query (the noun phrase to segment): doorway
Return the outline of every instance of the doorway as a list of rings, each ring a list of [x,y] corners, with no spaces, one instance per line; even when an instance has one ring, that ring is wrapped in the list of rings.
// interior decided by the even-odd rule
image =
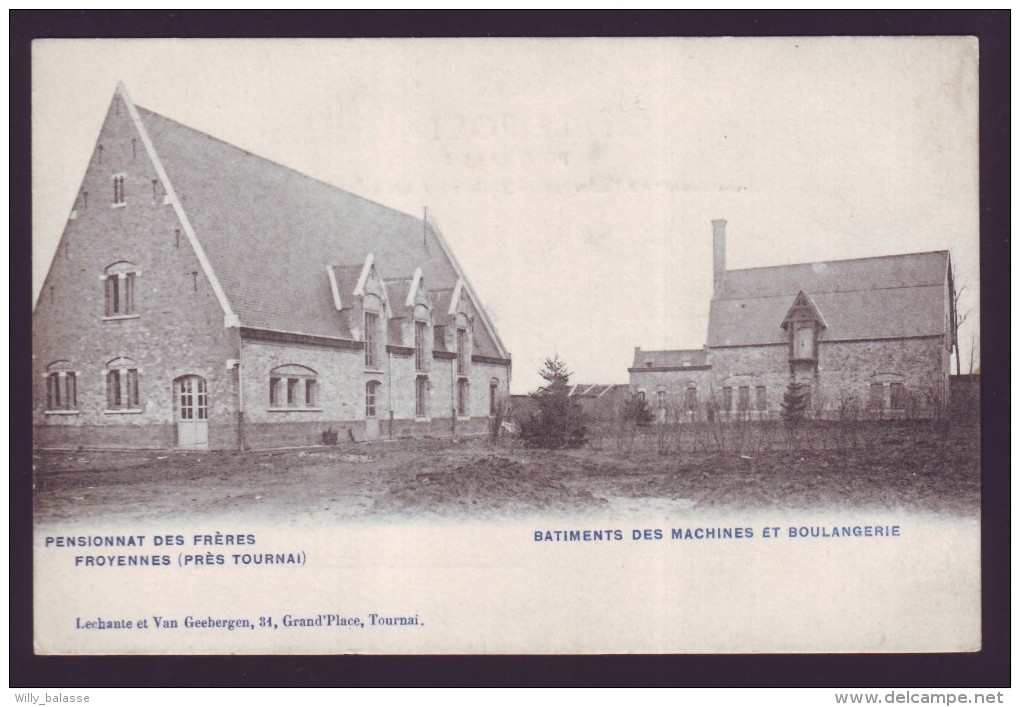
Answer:
[[[190,375],[175,380],[175,399],[178,448],[187,449],[204,450],[208,449],[208,401],[206,380],[202,376]]]

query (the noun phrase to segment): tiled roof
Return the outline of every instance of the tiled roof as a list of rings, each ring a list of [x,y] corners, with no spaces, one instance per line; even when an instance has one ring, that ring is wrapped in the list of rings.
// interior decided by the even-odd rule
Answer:
[[[402,310],[405,305],[405,301],[413,278],[409,277],[392,278],[384,280],[387,294],[390,300],[391,306],[396,310]]]
[[[432,296],[433,309],[432,313],[434,325],[445,325],[450,319],[448,312],[454,286],[442,288],[430,288],[430,292]]]
[[[577,384],[572,386],[569,395],[571,397],[597,398],[610,397],[624,390],[629,392],[630,386],[626,384]]]
[[[347,275],[357,262],[355,281],[369,251],[374,254],[376,268],[383,279],[408,277],[419,265],[430,284],[453,288],[459,274],[446,256],[431,223],[381,205],[299,173],[140,107],[138,113],[188,218],[233,309],[243,325],[326,336],[350,336],[336,310],[326,269],[329,264],[344,263],[334,271],[344,273],[341,299],[345,309],[352,293]],[[499,357],[501,351],[484,326],[477,329],[475,352]]]
[[[632,368],[675,368],[687,366],[707,366],[707,355],[704,349],[680,350],[662,350],[648,351],[637,349],[635,353]]]
[[[708,347],[788,342],[788,335],[781,326],[799,292],[807,294],[825,323],[820,333],[820,340],[850,340],[941,335],[946,332],[945,286],[949,262],[948,251],[923,253],[726,271],[722,284],[711,301],[709,318]]]
[[[403,338],[403,317],[394,317],[389,319],[387,323],[388,335],[388,344],[400,346],[404,345]]]

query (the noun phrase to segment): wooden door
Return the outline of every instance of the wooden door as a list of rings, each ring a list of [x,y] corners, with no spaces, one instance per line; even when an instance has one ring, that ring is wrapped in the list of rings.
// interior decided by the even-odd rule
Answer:
[[[208,401],[206,380],[200,376],[194,375],[180,378],[175,382],[175,389],[178,447],[185,449],[201,450],[208,449]]]

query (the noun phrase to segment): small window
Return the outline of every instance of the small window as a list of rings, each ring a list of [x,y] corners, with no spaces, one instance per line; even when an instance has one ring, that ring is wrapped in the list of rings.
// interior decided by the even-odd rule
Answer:
[[[639,399],[643,402],[646,400],[646,392],[643,390],[639,390],[637,393]]]
[[[423,376],[417,376],[415,383],[415,415],[419,418],[425,418],[428,414],[428,406],[427,406],[429,387],[429,382],[427,377]]]
[[[724,412],[729,412],[732,408],[733,400],[732,387],[726,386],[723,389],[723,394],[721,410]]]
[[[108,268],[104,277],[105,306],[104,313],[106,317],[121,317],[135,314],[135,284],[137,273],[129,263],[118,263]]]
[[[738,389],[738,412],[747,412],[750,407],[750,386],[740,386]]]
[[[123,174],[113,175],[113,206],[121,206],[126,203],[125,188],[125,175]]]
[[[70,365],[66,362],[57,362],[49,366],[46,376],[47,394],[46,411],[72,411],[77,409],[76,389],[77,379],[77,373],[70,369]]]
[[[469,383],[467,379],[458,380],[457,391],[457,412],[458,416],[465,417],[469,416]]]
[[[126,359],[119,359],[108,364],[106,379],[107,401],[107,410],[136,410],[140,408],[139,395],[139,373],[133,361]]]
[[[365,312],[364,317],[364,322],[365,366],[371,368],[377,368],[378,364],[378,355],[377,350],[379,319],[378,315],[374,312]]]
[[[365,413],[367,418],[377,418],[377,390],[380,384],[378,381],[367,381],[365,388]]]
[[[692,386],[686,389],[685,394],[685,406],[688,411],[693,411],[697,409],[697,389]]]
[[[317,372],[304,366],[292,364],[275,367],[270,373],[269,382],[269,407],[274,409],[299,408],[313,408],[317,406],[318,393],[317,386]]]
[[[760,385],[756,387],[756,409],[759,411],[763,411],[767,410],[767,390],[766,386]]]

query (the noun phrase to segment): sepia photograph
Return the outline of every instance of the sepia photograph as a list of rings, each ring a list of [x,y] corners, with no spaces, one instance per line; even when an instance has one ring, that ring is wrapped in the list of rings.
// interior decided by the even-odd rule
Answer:
[[[34,645],[38,655],[947,653],[981,651],[981,376],[978,39],[965,36],[918,37],[99,40],[39,39],[32,43],[32,470]]]

